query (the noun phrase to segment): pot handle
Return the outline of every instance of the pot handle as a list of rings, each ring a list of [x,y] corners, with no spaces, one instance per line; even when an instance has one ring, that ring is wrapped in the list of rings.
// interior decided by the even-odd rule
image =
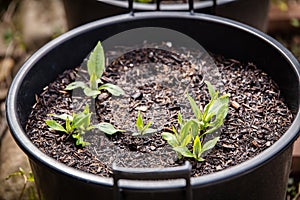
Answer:
[[[190,179],[192,166],[191,166],[190,162],[186,161],[184,165],[176,167],[164,168],[132,168],[118,167],[114,162],[112,167],[114,184],[113,188],[114,190],[114,200],[121,200],[121,192],[122,190],[119,185],[119,180],[123,179],[124,180],[163,180],[174,179],[172,180],[179,179],[185,179],[186,184],[185,186],[186,200],[192,200],[192,189]]]
[[[128,6],[130,14],[133,16],[134,14],[133,1],[135,0],[128,0]],[[194,14],[194,0],[188,0],[189,8],[189,12],[192,14]],[[211,0],[213,1],[213,5],[211,11],[212,14],[215,14],[216,4],[217,6],[217,0]],[[162,0],[156,0],[156,10],[159,11],[160,9],[160,4]]]

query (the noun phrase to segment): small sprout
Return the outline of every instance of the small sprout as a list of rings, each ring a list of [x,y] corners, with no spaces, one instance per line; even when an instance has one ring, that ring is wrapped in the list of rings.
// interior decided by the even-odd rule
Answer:
[[[162,133],[162,137],[170,144],[177,153],[179,158],[186,157],[190,157],[200,162],[203,161],[202,154],[207,151],[211,149],[215,146],[219,139],[219,137],[216,137],[208,141],[203,144],[205,135],[217,131],[223,124],[225,118],[228,112],[228,106],[229,100],[228,93],[220,97],[218,93],[210,83],[206,81],[206,82],[211,98],[210,102],[205,106],[203,111],[199,108],[194,100],[191,96],[187,96],[194,114],[196,118],[184,121],[179,111],[178,116],[178,123],[180,126],[180,135],[174,126],[172,129],[173,133],[167,132]]]
[[[29,199],[39,199],[36,191],[34,186],[32,185],[31,185],[28,187],[27,187],[29,183],[34,183],[34,177],[32,172],[30,170],[27,174],[21,167],[19,167],[19,171],[10,174],[4,179],[7,180],[8,180],[12,178],[13,177],[17,177],[21,176],[23,178],[24,182],[21,192],[18,199],[20,200],[24,198],[25,191],[28,195]]]
[[[195,120],[196,120],[199,125],[199,129],[201,136],[200,135],[201,139],[204,135],[214,132],[223,125],[224,120],[227,115],[228,111],[229,95],[227,94],[223,95],[219,97],[219,94],[217,90],[216,92],[214,88],[209,81],[205,81],[206,84],[211,98],[210,102],[204,107],[204,111],[202,112],[194,100],[191,96],[187,95],[192,109],[196,118]]]
[[[182,120],[180,112],[178,114],[178,122],[181,124],[181,128],[180,135],[177,131],[173,125],[172,129],[173,133],[167,132],[163,132],[162,135],[163,139],[165,139],[173,148],[178,154],[178,157],[181,158],[182,156],[187,157],[193,157],[189,150],[188,151],[187,145],[191,143],[193,136],[192,131],[195,131],[195,127],[197,124],[192,120],[187,121],[184,123],[180,123]]]
[[[196,160],[200,162],[205,160],[200,156],[203,154],[203,153],[211,149],[216,145],[219,140],[219,137],[215,137],[214,139],[208,141],[202,146],[200,139],[201,138],[197,135],[194,141],[193,148],[193,156]]]
[[[151,128],[149,127],[153,124],[152,123],[150,120],[145,126],[144,124],[141,113],[140,112],[139,110],[138,115],[136,123],[136,126],[137,130],[139,131],[132,134],[134,136],[144,136],[142,135],[154,133],[158,130],[156,129]]]
[[[65,127],[63,126],[58,122],[54,120],[46,120],[46,124],[53,130],[63,132],[67,134],[72,134],[72,138],[76,139],[76,144],[77,146],[81,145],[83,147],[90,144],[88,142],[84,141],[83,136],[86,132],[96,128],[105,133],[111,135],[118,132],[120,132],[123,130],[115,129],[111,124],[104,122],[102,122],[96,125],[91,125],[90,119],[92,114],[89,109],[88,103],[85,107],[84,111],[79,113],[73,113],[72,116],[67,114],[58,115],[54,114],[48,115],[65,121]]]
[[[68,90],[72,90],[78,88],[82,88],[86,96],[89,96],[94,98],[102,92],[99,91],[103,90],[107,90],[110,93],[115,96],[119,96],[124,94],[124,91],[119,87],[115,85],[109,83],[103,84],[99,87],[98,88],[98,84],[103,82],[100,79],[102,76],[104,72],[105,68],[105,57],[103,48],[100,41],[98,43],[91,53],[88,59],[87,63],[88,73],[90,77],[89,85],[81,81],[76,81],[69,84],[65,89]]]

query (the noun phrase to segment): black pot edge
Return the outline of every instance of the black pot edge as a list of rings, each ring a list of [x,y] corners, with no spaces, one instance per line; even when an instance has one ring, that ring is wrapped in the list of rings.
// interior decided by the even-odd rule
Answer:
[[[86,28],[94,29],[99,23],[108,25],[116,20],[125,21],[129,18],[133,19],[154,18],[166,17],[173,18],[179,17],[190,18],[194,18],[194,17],[205,20],[228,25],[253,34],[261,38],[268,43],[273,46],[284,55],[294,68],[295,73],[300,77],[299,74],[300,69],[298,60],[281,44],[271,37],[256,29],[244,24],[220,17],[212,16],[204,14],[200,14],[190,15],[190,13],[167,12],[155,12],[155,16],[152,12],[145,12],[141,13],[136,13],[134,17],[133,17],[128,14],[121,15],[100,20],[81,26],[68,32],[48,43],[29,58],[16,75],[10,87],[9,92],[7,97],[6,108],[8,124],[12,132],[23,134],[12,134],[18,144],[27,154],[31,158],[39,161],[60,173],[66,174],[77,179],[87,182],[91,182],[108,186],[112,186],[112,178],[101,177],[77,170],[67,166],[47,156],[31,143],[24,132],[14,113],[17,113],[15,102],[10,99],[15,99],[16,93],[19,87],[18,82],[22,81],[24,74],[30,69],[27,67],[35,62],[34,60],[48,52],[48,48],[52,47],[53,48],[69,38],[76,36],[85,31]],[[227,181],[249,173],[272,159],[275,155],[279,154],[289,147],[295,141],[299,134],[300,126],[300,114],[298,112],[291,126],[286,133],[274,144],[266,150],[257,156],[243,163],[225,170],[204,176],[191,179],[192,187],[211,184],[213,182],[218,182]],[[175,184],[171,186],[169,181],[168,184],[155,182],[155,187],[161,189],[179,187],[180,185]],[[139,184],[129,183],[128,188],[140,188]],[[299,132],[295,135],[291,135],[292,132]],[[151,184],[148,189],[154,189]],[[298,110],[300,110],[299,105]]]

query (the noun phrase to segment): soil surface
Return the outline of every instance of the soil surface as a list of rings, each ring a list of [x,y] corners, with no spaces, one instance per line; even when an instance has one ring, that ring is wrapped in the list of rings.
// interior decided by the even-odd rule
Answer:
[[[76,79],[77,70],[67,71],[59,76],[57,80],[45,88],[44,92],[37,97],[37,102],[34,106],[26,127],[27,133],[32,142],[48,155],[69,166],[102,176],[111,176],[111,164],[116,161],[118,165],[134,167],[161,167],[181,165],[185,159],[178,160],[171,148],[159,135],[164,131],[168,131],[176,123],[178,110],[182,113],[184,118],[189,118],[190,114],[189,107],[184,102],[185,97],[184,92],[188,91],[200,106],[204,107],[209,100],[209,96],[203,80],[207,78],[195,64],[190,62],[188,55],[172,53],[168,51],[148,49],[130,52],[119,58],[108,67],[102,78],[102,82],[109,82],[121,86],[127,93],[121,98],[114,98],[108,93],[104,92],[97,97],[96,104],[96,121],[104,121],[112,123],[115,127],[127,131],[111,136],[107,136],[101,133],[92,132],[85,135],[85,139],[92,144],[84,148],[80,148],[76,146],[73,138],[66,134],[50,130],[45,123],[45,119],[49,119],[48,114],[53,113],[59,114],[66,113],[71,114],[72,110],[79,108],[78,101],[71,93],[64,90],[67,85]],[[220,56],[214,56],[215,63],[221,73],[218,81],[223,84],[219,87],[221,93],[228,93],[230,97],[229,111],[222,129],[219,141],[213,150],[206,155],[204,162],[196,162],[192,159],[188,159],[193,165],[192,176],[196,177],[225,169],[243,162],[257,155],[278,140],[291,124],[293,117],[285,104],[278,87],[271,78],[252,63],[242,63],[233,59],[226,59]],[[153,121],[153,128],[157,129],[156,133],[139,137],[134,137],[130,134],[135,131],[135,122],[138,111],[142,112],[144,122]],[[130,81],[135,81],[134,85],[130,87],[126,84],[124,77],[132,77],[134,74],[138,75]],[[160,73],[178,78],[171,84],[165,83],[171,78],[165,80]],[[158,69],[149,76],[141,76],[136,74],[150,74],[149,67]],[[150,117],[153,113],[157,116],[163,115],[158,121]],[[83,107],[85,101],[81,101]],[[177,83],[187,83],[181,85]]]

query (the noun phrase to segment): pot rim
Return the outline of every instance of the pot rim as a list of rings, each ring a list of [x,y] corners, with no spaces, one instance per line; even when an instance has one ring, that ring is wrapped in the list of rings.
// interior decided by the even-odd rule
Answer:
[[[202,20],[218,24],[226,25],[254,35],[275,48],[281,53],[290,64],[298,78],[298,85],[300,82],[300,68],[299,63],[292,53],[277,41],[264,33],[250,26],[225,18],[203,14],[196,14],[192,15],[187,12],[148,12],[136,13],[134,17],[128,14],[124,14],[95,21],[84,25],[67,32],[43,46],[26,61],[16,75],[11,85],[7,96],[6,107],[7,121],[12,134],[15,140],[27,155],[29,157],[42,163],[57,172],[74,178],[81,181],[111,187],[113,184],[113,178],[102,177],[75,169],[63,164],[40,151],[28,138],[19,121],[17,114],[18,112],[16,104],[17,94],[20,86],[27,73],[41,57],[45,56],[48,52],[68,39],[75,37],[90,30],[120,22],[135,20],[141,20],[145,18],[181,18]],[[210,174],[199,177],[191,177],[191,183],[193,188],[212,184],[216,182],[222,182],[230,180],[251,172],[273,158],[285,150],[295,141],[299,134],[300,130],[300,105],[298,105],[298,111],[292,124],[283,136],[271,146],[258,155],[238,165]],[[132,181],[126,182],[126,188],[135,189],[162,189],[182,187],[182,184],[175,180],[168,181],[150,181],[145,185],[140,184],[140,181]],[[300,103],[300,96],[298,100]]]
[[[160,4],[161,10],[171,11],[178,10],[188,10],[188,3],[181,3],[179,4]],[[145,3],[134,2],[133,8],[137,10],[140,10],[153,11],[156,9],[156,5],[153,3],[149,4]],[[128,1],[112,0],[109,1],[105,0],[96,0],[99,2],[111,5],[120,7],[126,9],[128,9]],[[194,3],[194,9],[199,9],[208,8],[213,6],[213,1],[211,0],[205,0],[207,1],[195,2]],[[219,0],[216,2],[218,6],[236,1],[237,0]]]

